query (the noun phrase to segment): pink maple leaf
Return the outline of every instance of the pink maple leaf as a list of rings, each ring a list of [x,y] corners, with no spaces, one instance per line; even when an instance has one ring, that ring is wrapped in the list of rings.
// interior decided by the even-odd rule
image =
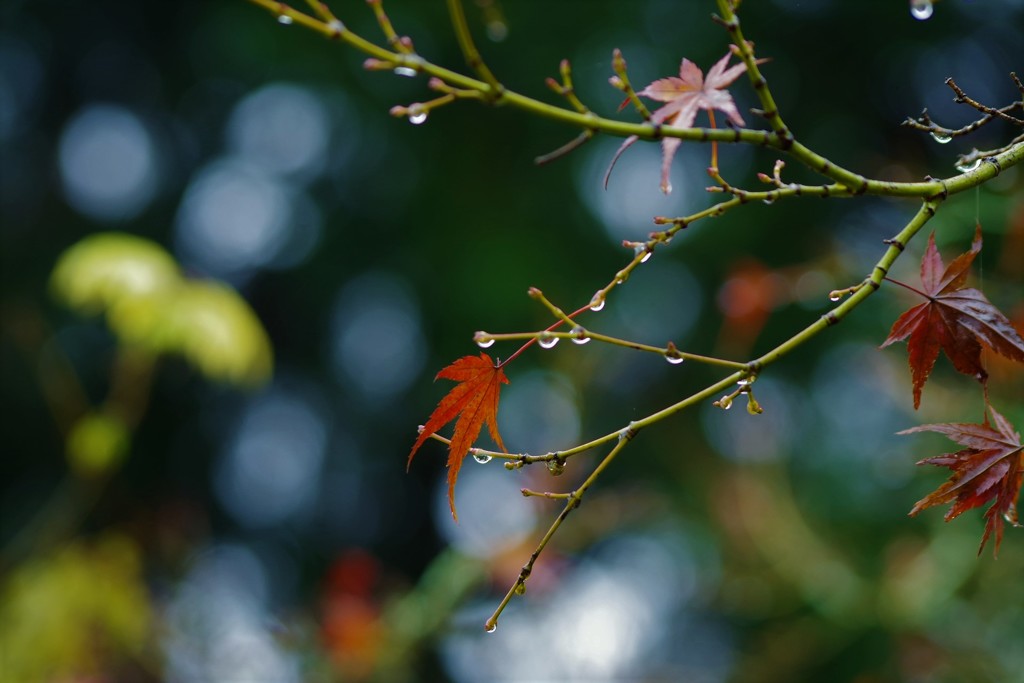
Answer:
[[[746,63],[726,67],[732,53],[728,53],[713,66],[705,76],[694,63],[684,58],[681,63],[679,77],[671,77],[655,80],[637,94],[666,104],[652,113],[651,121],[656,124],[676,128],[691,128],[699,109],[710,111],[718,110],[726,114],[733,123],[741,127],[744,123],[729,92],[725,89],[747,70]],[[671,163],[682,140],[674,137],[663,137],[662,142],[663,157],[661,185],[662,191],[668,194],[672,189],[669,177]],[[605,176],[606,187],[612,169],[623,152],[640,138],[631,136],[625,140],[616,153]],[[761,58],[756,63],[767,61]]]

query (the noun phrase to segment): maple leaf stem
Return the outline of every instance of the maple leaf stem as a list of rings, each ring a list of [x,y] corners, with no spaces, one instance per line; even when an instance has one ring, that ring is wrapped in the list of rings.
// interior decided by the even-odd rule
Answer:
[[[491,335],[491,338],[498,339],[512,339],[529,337],[528,341],[510,356],[503,361],[500,362],[494,367],[501,368],[515,359],[536,342],[539,335],[544,332],[552,332],[564,323],[561,319],[545,329],[540,333],[529,333],[529,335]],[[565,317],[571,322],[576,316],[589,309],[589,305],[580,308]]]
[[[718,169],[718,152],[717,141],[711,141],[711,168]],[[708,110],[707,112],[709,117],[711,129],[716,129],[717,127],[713,110]]]
[[[912,286],[895,279],[885,276],[883,279],[888,282],[898,285],[904,288],[917,294],[926,299],[930,299],[930,297],[924,292]]]

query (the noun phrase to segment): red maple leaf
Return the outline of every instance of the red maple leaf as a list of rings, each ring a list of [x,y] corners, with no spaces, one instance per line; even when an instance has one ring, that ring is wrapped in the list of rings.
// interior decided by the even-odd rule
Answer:
[[[957,452],[925,459],[917,463],[949,467],[953,472],[949,480],[933,492],[916,503],[909,515],[915,515],[925,508],[952,502],[951,506],[944,518],[949,521],[967,510],[984,505],[994,499],[994,503],[985,513],[987,522],[979,550],[979,555],[990,535],[995,534],[995,554],[1002,540],[1004,518],[1017,525],[1016,507],[1024,472],[1024,451],[1020,435],[1005,418],[989,405],[993,424],[989,424],[987,416],[984,424],[952,423],[923,425],[898,433],[907,434],[928,431],[941,433],[966,448]]]
[[[684,58],[681,63],[679,77],[671,77],[655,80],[636,94],[667,104],[652,112],[651,121],[656,124],[682,128],[691,127],[700,108],[708,111],[719,110],[726,114],[733,123],[739,126],[745,125],[727,88],[748,68],[742,63],[726,68],[732,54],[728,53],[709,69],[706,77],[694,63]],[[662,140],[663,155],[661,188],[664,193],[669,194],[672,188],[669,177],[671,163],[682,139],[665,136]],[[636,135],[625,140],[616,153],[605,176],[605,186],[615,163],[624,151],[639,139]],[[760,59],[758,65],[768,60]]]
[[[439,402],[413,445],[409,457],[409,465],[422,443],[458,416],[453,436],[449,445],[448,471],[449,501],[453,517],[457,522],[457,515],[454,503],[454,489],[462,462],[485,423],[492,438],[503,452],[508,452],[498,432],[496,418],[501,383],[510,383],[501,367],[496,366],[487,354],[481,352],[479,357],[471,356],[462,357],[440,371],[435,377],[453,380],[459,383]]]
[[[921,265],[923,291],[913,290],[929,300],[906,311],[897,319],[881,348],[908,338],[909,364],[912,372],[914,407],[919,407],[922,388],[932,370],[941,348],[958,371],[975,377],[984,384],[988,376],[981,363],[981,345],[1013,360],[1024,363],[1024,341],[1006,317],[988,301],[980,290],[964,287],[971,264],[983,245],[979,225],[971,250],[957,257],[947,268],[944,264],[931,234]]]

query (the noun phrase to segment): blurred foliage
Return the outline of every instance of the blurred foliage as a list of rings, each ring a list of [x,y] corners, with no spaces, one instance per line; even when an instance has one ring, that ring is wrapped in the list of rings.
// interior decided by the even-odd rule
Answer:
[[[75,542],[52,553],[27,562],[5,579],[0,596],[0,619],[4,625],[0,633],[0,666],[6,681],[55,681],[100,676],[112,679],[119,667],[129,671],[136,667],[151,636],[152,616],[149,593],[142,579],[141,550],[134,541],[120,534],[108,533],[88,542]]]
[[[83,239],[62,255],[53,272],[51,285],[57,297],[71,307],[85,314],[105,313],[111,328],[123,343],[138,346],[153,353],[176,353],[184,356],[202,370],[208,378],[256,387],[268,379],[272,365],[272,350],[263,327],[247,303],[228,287],[209,281],[190,281],[182,277],[173,259],[158,245],[148,240],[129,235],[102,233]]]

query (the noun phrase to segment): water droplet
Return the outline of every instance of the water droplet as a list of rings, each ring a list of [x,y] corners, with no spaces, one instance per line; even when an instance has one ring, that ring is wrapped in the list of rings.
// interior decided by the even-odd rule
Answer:
[[[417,75],[417,71],[411,67],[403,66],[398,66],[393,69],[393,73],[399,76],[408,77],[414,77]]]
[[[538,337],[538,343],[542,348],[547,349],[553,348],[558,343],[559,337],[554,336],[547,332],[543,332]]]
[[[514,590],[515,594],[519,596],[525,595],[526,591],[526,587],[525,583],[517,583]]]
[[[675,365],[680,364],[684,362],[684,358],[679,356],[666,354],[665,357],[668,363]]]
[[[571,329],[570,333],[574,335],[572,338],[572,342],[579,345],[587,344],[591,340],[586,331],[582,326],[576,325]]]
[[[629,272],[625,270],[620,270],[622,271],[617,272],[615,276],[615,282],[618,284],[622,284],[627,281],[629,276]]]
[[[345,26],[340,20],[336,19],[332,19],[328,24],[328,26],[335,34],[339,34],[345,31]]]
[[[1015,527],[1020,527],[1024,526],[1020,523],[1017,509],[1015,504],[1011,502],[1009,505],[1007,510],[1004,514],[1004,518],[1006,522]]]
[[[977,158],[969,163],[959,163],[955,165],[955,168],[962,173],[970,172],[976,170],[980,167],[981,163],[981,158]]]
[[[748,378],[744,378],[746,379],[741,379],[736,382],[737,385],[741,387],[746,387],[751,386],[752,382],[753,381]]]
[[[953,140],[951,136],[941,134],[934,131],[930,133],[934,140],[940,144],[946,144]]]
[[[927,20],[933,15],[934,9],[932,0],[910,0],[910,12],[913,17],[918,20]]]
[[[488,348],[492,346],[496,341],[492,338],[487,338],[488,336],[486,332],[482,331],[479,331],[474,334],[474,340],[478,347],[483,348]]]
[[[419,125],[425,122],[428,117],[428,112],[420,110],[413,114],[413,108],[410,108],[408,119],[411,124],[415,125]]]
[[[494,633],[496,630],[496,622],[492,623],[485,623],[485,631],[488,633]]]
[[[717,406],[724,410],[728,410],[731,409],[733,401],[732,396],[726,395],[720,399],[716,402]]]
[[[294,21],[292,17],[284,14],[280,14],[277,18],[278,23],[282,25],[291,25]]]
[[[502,20],[492,20],[486,24],[486,31],[489,38],[495,42],[501,42],[505,40],[508,34],[508,27]]]
[[[605,300],[603,294],[600,292],[596,292],[592,298],[589,306],[590,310],[596,312],[600,311],[604,308],[605,304]]]
[[[772,205],[776,200],[776,196],[772,194],[769,194],[762,200],[764,204],[768,205]]]
[[[492,456],[479,452],[475,452],[477,453],[473,453],[473,458],[477,463],[482,464],[487,464],[492,460]]]
[[[547,469],[552,476],[561,476],[565,470],[565,462],[557,458],[547,462]]]
[[[652,255],[652,251],[648,248],[646,244],[641,243],[634,246],[634,252],[635,256],[643,255],[641,259],[640,258],[640,263],[644,263],[648,261]]]
[[[829,300],[833,302],[837,302],[843,297],[837,292],[834,291],[829,294]]]

